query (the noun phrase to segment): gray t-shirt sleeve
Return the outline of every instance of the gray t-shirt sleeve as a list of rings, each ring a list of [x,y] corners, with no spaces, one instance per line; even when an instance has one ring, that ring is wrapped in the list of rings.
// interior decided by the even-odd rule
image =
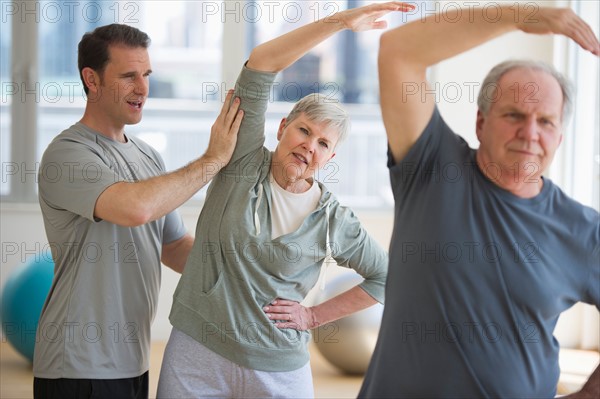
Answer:
[[[46,205],[52,208],[71,212],[93,221],[100,221],[94,218],[94,210],[96,202],[103,191],[113,184],[121,180],[104,157],[100,155],[99,151],[86,144],[64,140],[59,140],[52,143],[45,152],[41,164],[39,174],[39,197]]]
[[[175,210],[165,216],[165,222],[163,228],[163,245],[168,244],[175,241],[181,239],[185,235],[187,231],[184,225],[182,218],[177,210]]]

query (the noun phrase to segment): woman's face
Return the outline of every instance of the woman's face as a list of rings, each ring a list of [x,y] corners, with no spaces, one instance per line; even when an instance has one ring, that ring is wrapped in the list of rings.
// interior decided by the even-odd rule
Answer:
[[[285,179],[291,182],[311,178],[317,170],[323,167],[335,155],[334,151],[339,137],[338,131],[334,128],[328,126],[324,123],[317,123],[309,120],[303,112],[289,124],[285,118],[281,121],[277,136],[279,143],[274,153],[272,167],[280,170]]]

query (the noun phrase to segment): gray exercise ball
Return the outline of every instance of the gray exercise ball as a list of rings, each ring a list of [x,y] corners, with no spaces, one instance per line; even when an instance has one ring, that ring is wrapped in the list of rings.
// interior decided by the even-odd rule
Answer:
[[[371,307],[342,319],[323,325],[313,330],[313,340],[321,354],[332,364],[347,374],[365,374],[376,344],[384,306],[379,303]],[[325,289],[318,292],[315,299],[316,304],[321,303],[361,283],[364,279],[355,272],[351,271],[336,277],[325,285]]]

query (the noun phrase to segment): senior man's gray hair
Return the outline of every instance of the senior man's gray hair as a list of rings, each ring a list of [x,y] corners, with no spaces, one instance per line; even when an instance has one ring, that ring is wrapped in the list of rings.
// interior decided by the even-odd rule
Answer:
[[[495,95],[490,95],[490,88],[494,89],[498,87],[498,83],[505,74],[515,69],[527,69],[545,72],[555,78],[561,87],[563,98],[561,122],[564,127],[567,124],[571,116],[573,105],[574,88],[569,80],[552,66],[544,62],[532,60],[509,60],[499,64],[492,68],[484,80],[478,96],[477,104],[480,111],[485,115],[489,112],[491,105],[494,101]]]

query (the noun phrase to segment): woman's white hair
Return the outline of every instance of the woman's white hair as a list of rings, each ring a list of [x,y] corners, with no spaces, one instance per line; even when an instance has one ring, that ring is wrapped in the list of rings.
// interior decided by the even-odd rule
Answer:
[[[345,110],[338,105],[336,100],[333,100],[321,94],[314,93],[306,96],[301,99],[296,103],[286,119],[286,126],[302,114],[303,112],[310,121],[318,123],[325,123],[327,127],[334,128],[338,133],[338,144],[344,140],[350,129],[350,122],[349,117]]]

